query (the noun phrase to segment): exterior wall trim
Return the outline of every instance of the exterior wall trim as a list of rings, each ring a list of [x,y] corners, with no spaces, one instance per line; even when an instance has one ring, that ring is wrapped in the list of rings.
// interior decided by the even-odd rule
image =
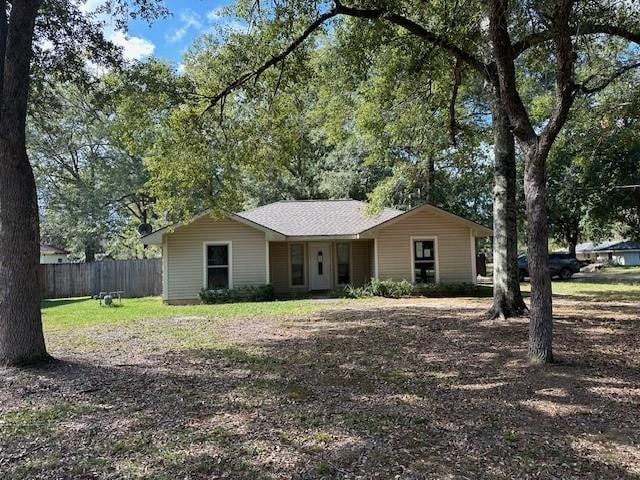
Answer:
[[[374,270],[373,274],[375,279],[379,279],[379,272],[378,251],[378,241],[377,237],[374,237]]]
[[[441,282],[440,281],[439,250],[438,243],[438,236],[410,236],[409,246],[410,250],[410,264],[411,280],[414,285],[416,283],[415,276],[415,270],[414,266],[415,258],[415,254],[414,241],[427,240],[434,242],[435,254],[436,282],[437,283]]]
[[[162,243],[162,297],[164,301],[168,300],[169,296],[169,267],[168,269],[169,258],[168,237],[164,236]]]
[[[470,247],[471,255],[472,277],[472,282],[474,285],[477,284],[477,271],[476,256],[477,258],[476,251],[476,242],[474,234],[473,229],[470,229]]]
[[[207,247],[213,245],[224,245],[228,246],[228,283],[230,289],[234,288],[233,279],[233,260],[232,241],[203,241],[203,288],[206,289],[207,287],[207,275],[208,271],[207,264]]]
[[[270,259],[269,240],[265,238],[265,254],[266,276],[266,283],[267,285],[271,283],[270,274]]]

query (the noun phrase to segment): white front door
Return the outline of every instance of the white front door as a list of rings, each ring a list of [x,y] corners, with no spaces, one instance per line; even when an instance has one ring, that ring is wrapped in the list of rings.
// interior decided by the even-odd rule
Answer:
[[[310,290],[327,290],[331,289],[331,277],[332,273],[331,266],[331,251],[329,243],[310,243],[308,247],[310,280]]]

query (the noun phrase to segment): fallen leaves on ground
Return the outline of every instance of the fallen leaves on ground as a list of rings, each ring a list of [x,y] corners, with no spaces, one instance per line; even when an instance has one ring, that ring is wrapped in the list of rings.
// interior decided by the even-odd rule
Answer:
[[[0,477],[16,479],[101,478],[259,479],[596,478],[640,478],[640,354],[638,304],[615,305],[605,302],[581,303],[564,299],[555,303],[555,348],[560,363],[548,366],[531,366],[526,362],[527,320],[485,321],[486,300],[458,299],[373,300],[341,302],[310,316],[260,317],[216,321],[196,317],[138,322],[122,326],[112,325],[48,334],[49,349],[60,361],[44,367],[24,370],[3,369],[0,390]]]

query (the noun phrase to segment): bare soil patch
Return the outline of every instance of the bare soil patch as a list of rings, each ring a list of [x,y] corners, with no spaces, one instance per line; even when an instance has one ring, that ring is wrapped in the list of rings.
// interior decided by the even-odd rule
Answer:
[[[0,370],[0,478],[63,478],[269,479],[592,478],[640,478],[640,303],[618,304],[564,300],[556,301],[555,347],[560,364],[533,368],[525,362],[528,320],[490,321],[483,319],[489,300],[455,299],[368,300],[337,303],[318,313],[300,316],[231,319],[218,322],[196,317],[140,322],[121,327],[111,325],[49,335],[50,348],[60,362],[34,370]]]

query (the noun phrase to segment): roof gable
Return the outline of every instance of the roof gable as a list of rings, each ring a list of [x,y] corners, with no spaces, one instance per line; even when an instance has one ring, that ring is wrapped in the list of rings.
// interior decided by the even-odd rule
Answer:
[[[449,218],[467,226],[473,230],[475,236],[481,237],[493,235],[493,230],[485,226],[452,213],[428,203],[426,203],[413,208],[399,216],[398,216],[376,225],[365,231],[361,232],[361,234],[370,234],[380,229],[390,227],[396,222],[413,215],[421,211],[430,210],[438,214]]]

